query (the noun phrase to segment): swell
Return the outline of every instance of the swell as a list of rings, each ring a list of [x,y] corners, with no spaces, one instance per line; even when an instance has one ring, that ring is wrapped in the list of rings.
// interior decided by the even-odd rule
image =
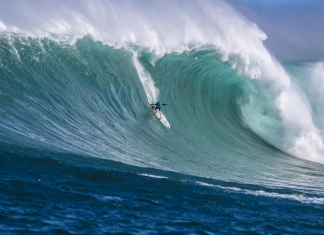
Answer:
[[[218,53],[214,49],[203,48],[180,54],[169,54],[156,61],[154,66],[150,63],[152,54],[144,53],[137,59],[144,71],[149,74],[160,91],[159,101],[170,104],[162,109],[172,126],[171,130],[164,129],[146,105],[146,94],[135,66],[133,53],[124,49],[114,49],[88,37],[81,38],[73,45],[62,44],[46,38],[27,38],[16,35],[9,40],[1,38],[1,98],[0,138],[2,143],[43,150],[47,150],[106,159],[143,167],[149,167],[224,180],[267,185],[279,185],[287,187],[291,178],[284,175],[287,170],[296,171],[295,166],[306,166],[310,163],[292,159],[267,143],[246,126],[242,113],[242,107],[248,103],[251,86],[251,81],[238,76],[229,63],[222,62]],[[300,185],[309,185],[301,175],[293,179]],[[276,178],[272,183],[268,181],[269,177]],[[302,168],[297,170],[303,172]]]
[[[219,53],[219,59],[225,63],[241,77],[247,80],[248,99],[244,98],[240,107],[244,121],[244,125],[267,143],[283,151],[298,157],[316,162],[323,163],[324,149],[322,129],[323,125],[319,114],[316,118],[307,96],[305,97],[298,84],[294,79],[274,57],[264,48],[263,42],[268,36],[253,23],[248,21],[226,3],[220,0],[212,1],[199,1],[184,5],[179,1],[168,2],[162,1],[144,1],[140,4],[131,0],[125,0],[120,3],[106,2],[94,5],[84,1],[54,4],[47,1],[31,8],[22,15],[18,10],[24,8],[26,4],[23,0],[18,0],[17,4],[7,4],[14,16],[9,18],[4,14],[0,21],[0,32],[11,40],[11,35],[21,34],[35,38],[45,37],[74,45],[78,38],[82,38],[86,35],[91,35],[94,39],[118,49],[122,49],[132,54],[135,69],[144,89],[147,100],[151,102],[158,97],[160,88],[154,85],[154,80],[138,61],[143,54],[148,53],[147,63],[155,64],[160,58],[173,53],[182,53],[208,47]],[[17,50],[13,47],[14,53],[19,57]]]
[[[13,42],[19,57],[8,50],[4,50],[3,57],[11,60],[3,60],[1,75],[2,81],[3,115],[3,128],[11,130],[2,134],[13,133],[13,137],[6,140],[12,143],[30,144],[29,138],[33,139],[37,146],[90,154],[97,149],[98,145],[104,146],[104,142],[108,140],[106,136],[110,136],[109,140],[113,146],[117,143],[122,143],[124,138],[119,132],[119,126],[126,122],[132,123],[136,118],[129,100],[140,100],[139,92],[135,93],[133,87],[140,86],[139,82],[130,84],[131,81],[125,82],[127,76],[137,73],[131,64],[124,60],[125,52],[112,50],[86,38],[73,46],[63,46],[49,39],[36,40],[17,37]],[[115,59],[103,61],[103,55]],[[123,69],[112,69],[121,65],[123,62]],[[2,41],[2,48],[10,46]],[[91,49],[88,48],[90,42],[92,44]]]

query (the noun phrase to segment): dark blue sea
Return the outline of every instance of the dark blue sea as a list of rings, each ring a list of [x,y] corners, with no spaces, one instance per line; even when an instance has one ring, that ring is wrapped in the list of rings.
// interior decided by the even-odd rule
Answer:
[[[25,1],[5,5],[17,19],[12,21],[0,16],[0,234],[273,234],[324,234],[324,123],[322,118],[324,107],[323,97],[324,63],[320,61],[277,61],[263,44],[266,34],[222,1],[193,2],[185,6],[178,1],[170,3],[144,1],[135,5],[134,1],[89,3],[39,1],[38,5],[26,7]],[[161,109],[172,128],[167,128],[157,119],[148,104],[158,101],[169,104]],[[19,14],[22,6],[27,8],[26,14]]]

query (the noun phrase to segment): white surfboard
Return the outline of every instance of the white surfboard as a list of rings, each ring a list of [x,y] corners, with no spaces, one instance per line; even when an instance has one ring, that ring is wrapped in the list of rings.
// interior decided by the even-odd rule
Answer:
[[[165,117],[161,111],[157,110],[154,109],[154,106],[152,106],[152,109],[156,116],[164,126],[170,129],[170,125],[168,121]]]

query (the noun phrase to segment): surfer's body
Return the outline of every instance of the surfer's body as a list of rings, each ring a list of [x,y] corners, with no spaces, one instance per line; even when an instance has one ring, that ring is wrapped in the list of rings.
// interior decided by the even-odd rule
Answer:
[[[159,113],[160,112],[161,115],[161,109],[163,105],[167,105],[168,104],[163,104],[159,102],[152,104],[150,104],[148,105],[155,106],[154,109],[156,113],[158,109]]]
[[[152,106],[152,110],[154,111],[155,115],[160,121],[164,126],[170,129],[170,125],[168,121],[163,114],[162,115],[161,109],[163,105],[167,105],[168,104],[163,104],[159,102],[151,104],[147,105],[149,106]]]

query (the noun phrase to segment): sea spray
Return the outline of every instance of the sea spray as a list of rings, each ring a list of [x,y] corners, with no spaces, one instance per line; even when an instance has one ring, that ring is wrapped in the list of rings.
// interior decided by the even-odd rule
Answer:
[[[164,56],[173,53],[180,54],[186,51],[207,48],[214,50],[224,63],[228,63],[241,79],[252,79],[257,92],[249,95],[241,109],[246,127],[275,147],[299,157],[323,163],[323,146],[320,131],[313,123],[310,111],[296,88],[299,84],[291,85],[291,79],[282,66],[267,50],[262,43],[268,37],[255,24],[248,21],[223,1],[199,1],[184,5],[179,1],[168,2],[160,1],[144,1],[139,4],[132,1],[123,1],[119,3],[109,2],[90,4],[86,1],[80,1],[76,9],[73,1],[68,3],[50,4],[41,4],[32,8],[27,8],[25,15],[19,15],[14,8],[12,13],[17,15],[15,22],[10,22],[10,18],[2,17],[2,34],[12,35],[19,31],[20,37],[30,36],[38,38],[46,37],[58,42],[69,43],[73,46],[79,38],[89,35],[94,39],[117,49],[126,49],[135,44],[135,54],[150,53],[153,63]],[[145,68],[134,59],[134,66],[140,79],[150,82],[143,86],[149,101],[157,98],[157,88],[162,95],[161,89],[157,85],[153,86],[153,78]],[[24,1],[17,1],[17,5],[25,6]],[[294,118],[301,115],[304,118]],[[145,10],[150,7],[150,11]]]
[[[320,234],[323,230],[324,190],[323,186],[324,170],[321,162],[321,138],[323,134],[322,107],[323,64],[319,62],[294,62],[280,63],[262,46],[266,36],[257,26],[243,18],[222,1],[170,1],[99,1],[77,0],[65,1],[35,0],[34,4],[21,0],[4,3],[0,9],[0,122],[0,181],[1,211],[0,234],[31,233],[79,233],[94,234],[119,233],[199,233],[233,234],[247,232],[272,234],[291,233]],[[156,98],[169,104],[163,111],[172,125],[172,129],[165,129],[146,105]]]
[[[143,85],[147,98],[148,102],[151,103],[156,102],[158,97],[159,90],[154,86],[154,82],[152,78],[149,73],[145,71],[143,67],[138,60],[138,56],[136,52],[133,52],[134,64],[136,69],[138,73],[138,75]]]

